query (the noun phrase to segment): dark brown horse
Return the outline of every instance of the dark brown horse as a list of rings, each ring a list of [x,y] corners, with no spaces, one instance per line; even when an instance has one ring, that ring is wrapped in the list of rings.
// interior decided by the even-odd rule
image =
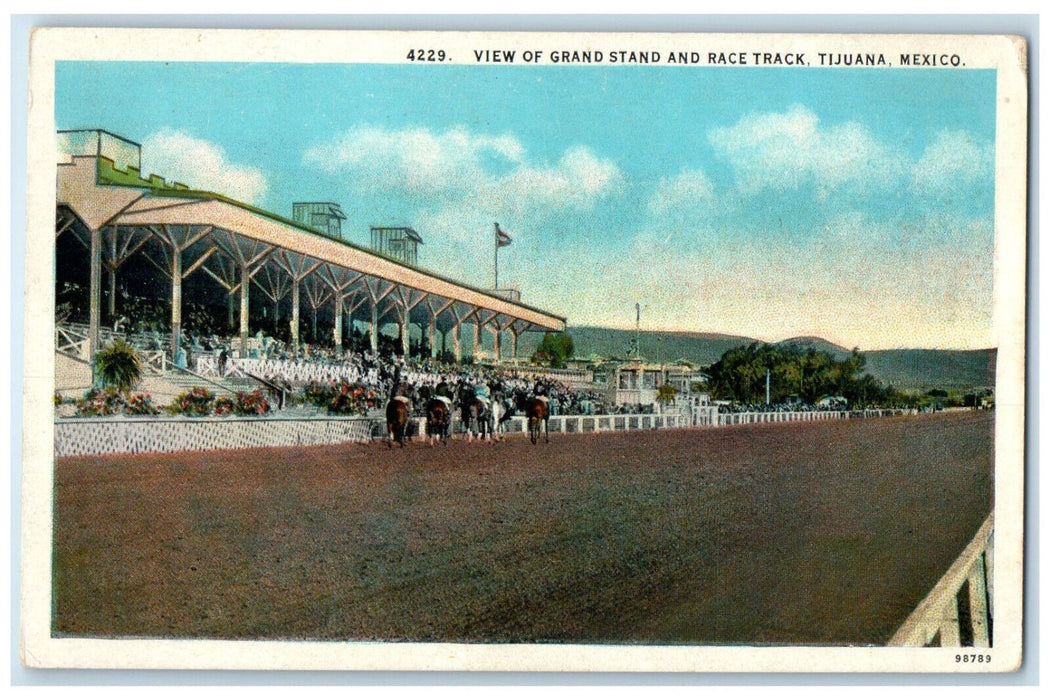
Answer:
[[[434,397],[429,400],[426,405],[427,437],[432,446],[439,438],[443,444],[447,444],[448,435],[451,421],[450,419],[451,413],[450,409],[451,401],[442,397]]]
[[[541,430],[541,424],[544,435],[545,442],[549,444],[549,428],[548,428],[550,412],[548,402],[546,397],[533,397],[526,402],[525,413],[527,420],[530,439],[533,444],[536,444]]]
[[[406,436],[408,423],[412,408],[411,401],[402,396],[395,396],[387,404],[386,411],[388,447],[391,447],[395,439],[403,449]]]

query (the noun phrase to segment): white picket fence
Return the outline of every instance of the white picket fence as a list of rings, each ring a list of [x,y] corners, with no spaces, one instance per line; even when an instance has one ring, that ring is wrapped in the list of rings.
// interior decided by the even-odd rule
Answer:
[[[688,415],[677,413],[666,413],[664,414],[626,414],[550,416],[548,429],[549,433],[579,433],[644,430],[688,427],[692,423]],[[520,433],[527,432],[527,418],[520,416],[511,417],[505,424],[507,433]]]
[[[973,539],[931,591],[921,602],[889,641],[889,646],[921,647],[926,646],[957,647],[963,646],[963,632],[965,628],[971,646],[978,648],[990,648],[992,644],[993,521],[990,515]],[[960,610],[962,601],[968,620],[964,626]]]
[[[692,426],[729,426],[766,423],[823,421],[828,420],[885,417],[915,412],[910,409],[883,409],[802,411],[740,412],[719,413],[715,406],[693,408]]]

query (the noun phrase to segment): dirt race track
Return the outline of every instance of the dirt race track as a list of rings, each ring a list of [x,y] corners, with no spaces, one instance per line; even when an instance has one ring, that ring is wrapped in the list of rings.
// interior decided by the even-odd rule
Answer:
[[[55,472],[54,634],[60,635],[215,638],[509,641],[883,644],[962,550],[990,511],[993,415],[983,412],[853,421],[745,426],[730,428],[552,436],[552,444],[534,446],[519,437],[498,445],[450,442],[446,447],[355,445],[138,456],[61,459]]]

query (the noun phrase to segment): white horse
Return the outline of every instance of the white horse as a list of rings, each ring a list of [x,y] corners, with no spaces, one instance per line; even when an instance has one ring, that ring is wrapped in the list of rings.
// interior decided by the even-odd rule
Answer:
[[[497,397],[493,397],[490,403],[490,417],[492,429],[490,433],[495,441],[502,441],[505,428],[500,421],[503,415],[504,409],[502,401]]]

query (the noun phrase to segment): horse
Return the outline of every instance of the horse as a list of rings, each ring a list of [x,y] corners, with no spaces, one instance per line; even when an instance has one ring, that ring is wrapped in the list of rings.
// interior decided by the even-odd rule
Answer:
[[[462,405],[462,415],[468,443],[472,441],[476,430],[478,439],[491,439],[493,430],[491,405],[480,397],[475,396]]]
[[[403,396],[394,396],[387,404],[386,411],[388,447],[391,447],[395,439],[403,449],[404,446],[408,424],[412,409],[411,401]]]
[[[439,438],[443,444],[447,444],[448,435],[451,422],[451,401],[447,398],[435,396],[428,401],[426,406],[427,435],[430,445],[434,444]]]
[[[536,444],[540,433],[541,423],[545,439],[545,443],[549,443],[549,423],[550,411],[548,401],[546,397],[538,396],[532,398],[527,401],[525,409],[525,413],[527,420],[530,439],[533,444]]]
[[[509,396],[498,403],[498,415],[495,416],[496,420],[496,432],[501,435],[507,432],[506,424],[509,423],[510,419],[515,416],[518,409],[516,404]]]
[[[465,385],[458,392],[458,403],[461,413],[461,418],[468,443],[473,441],[476,429],[478,438],[490,439],[492,434],[491,407],[488,401],[477,394],[473,387]]]
[[[494,396],[490,403],[489,414],[489,430],[494,440],[503,441],[503,425],[505,421],[504,417],[505,407],[503,401],[498,396]]]

